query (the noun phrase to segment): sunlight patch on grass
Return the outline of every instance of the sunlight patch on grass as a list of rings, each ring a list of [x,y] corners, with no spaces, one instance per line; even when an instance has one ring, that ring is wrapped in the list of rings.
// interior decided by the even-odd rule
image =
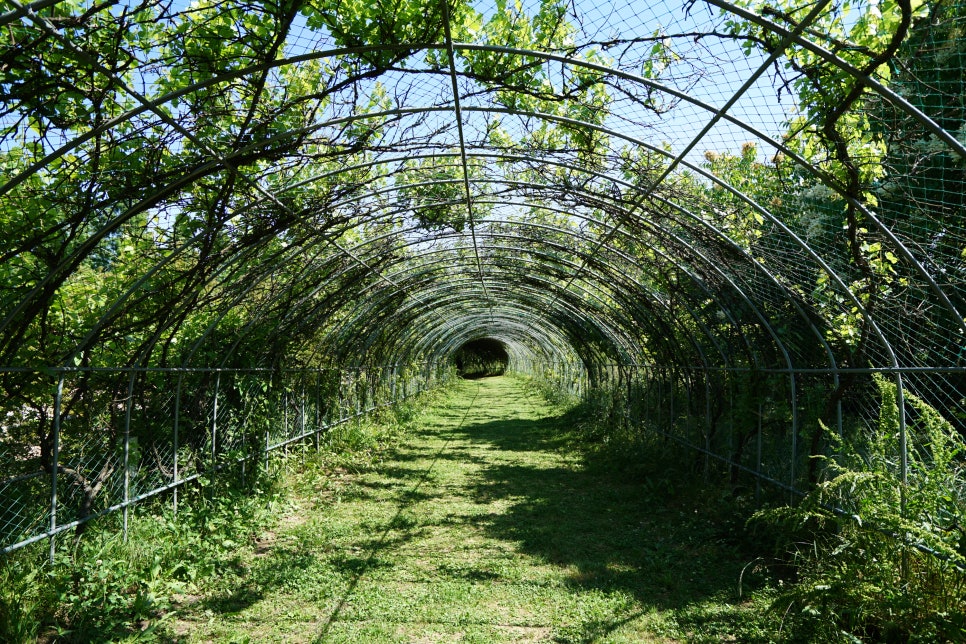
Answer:
[[[582,455],[567,447],[561,412],[528,392],[512,377],[459,382],[448,397],[424,411],[370,462],[312,458],[286,482],[292,503],[257,554],[245,560],[248,572],[243,585],[206,591],[206,597],[179,612],[178,631],[189,625],[184,641],[415,642],[669,642],[699,638],[695,633],[724,634],[747,612],[733,596],[743,561],[713,538],[715,528],[699,516],[664,504],[663,494],[646,494],[640,485],[583,466]]]

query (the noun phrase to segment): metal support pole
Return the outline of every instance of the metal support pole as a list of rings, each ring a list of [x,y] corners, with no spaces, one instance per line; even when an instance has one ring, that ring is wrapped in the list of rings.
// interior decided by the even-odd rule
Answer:
[[[123,542],[127,544],[128,538],[129,516],[130,484],[130,430],[133,402],[133,391],[136,371],[132,370],[130,376],[128,384],[125,417],[123,444],[123,466],[124,470],[123,489]]]
[[[301,461],[303,468],[305,463],[305,447],[306,425],[306,404],[305,375],[303,372],[302,393],[301,398],[300,421],[300,436],[299,441],[301,456]]]
[[[899,447],[901,455],[900,462],[900,476],[901,480],[900,491],[900,517],[905,520],[907,516],[908,458],[908,443],[905,404],[904,385],[902,374],[897,372],[895,376],[896,392],[896,402],[898,410],[899,430]],[[908,579],[910,566],[908,548],[903,548],[902,555],[901,572],[903,580]],[[904,544],[909,546],[907,537],[903,535]]]
[[[908,460],[907,429],[905,407],[904,385],[901,373],[897,373],[895,377],[896,387],[896,403],[898,411],[899,431],[900,467],[901,488],[900,489],[900,510],[902,519],[906,517],[907,490],[908,482]]]
[[[756,486],[755,495],[756,503],[760,502],[761,486],[761,473],[762,461],[763,439],[762,433],[763,429],[763,404],[759,396],[758,407],[757,422],[758,430],[757,434],[756,461]]]
[[[796,490],[798,447],[799,424],[797,398],[797,384],[795,372],[791,371],[789,374],[790,378],[790,397],[792,417],[792,458],[790,472],[790,486],[792,490]]]
[[[711,392],[710,373],[706,371],[705,374],[706,387],[705,422],[705,475],[706,481],[710,474],[711,433]]]
[[[269,474],[269,456],[270,436],[269,431],[267,428],[264,433],[264,437],[265,439],[263,456],[264,458],[264,471],[266,476],[270,475]]]
[[[633,424],[633,393],[631,372],[628,372],[626,387],[627,403],[627,423],[629,427]],[[632,367],[631,371],[634,371]]]
[[[239,428],[240,432],[241,448],[241,479],[243,484],[247,484],[247,464],[250,455],[247,452],[248,443],[247,438],[247,429],[243,420]],[[238,375],[236,374],[234,383],[240,387],[245,385],[244,380],[239,385]]]
[[[361,369],[357,370],[353,385],[353,391],[355,399],[355,406],[356,424],[357,428],[361,427],[361,419],[360,415],[361,409],[361,397],[359,389],[359,383],[362,378]]]
[[[321,421],[321,396],[320,392],[321,388],[321,371],[316,371],[315,374],[315,423],[314,444],[316,453],[320,452],[320,433],[321,429],[320,425]]]
[[[55,532],[57,524],[58,497],[57,480],[59,468],[59,455],[61,423],[61,412],[64,381],[64,375],[61,374],[56,388],[54,406],[51,466],[51,477],[50,522],[49,526],[50,532],[49,557],[53,565],[56,549],[56,539]]]
[[[221,371],[216,374],[216,379],[214,396],[211,435],[211,472],[210,493],[213,498],[214,492],[214,480],[217,469],[217,432],[218,410]]]
[[[657,380],[656,396],[657,400],[655,405],[656,409],[656,424],[659,431],[663,431],[662,413],[663,395],[663,377]]]
[[[179,477],[179,432],[180,410],[181,395],[183,382],[183,375],[179,374],[176,389],[174,416],[173,441],[173,509],[174,517],[176,520],[178,511]]]
[[[735,454],[735,438],[734,423],[735,391],[733,378],[728,375],[729,389],[729,434],[728,439],[729,453],[729,460],[737,465],[741,463],[735,463],[733,457]],[[738,470],[732,470],[736,472]]]
[[[691,443],[691,431],[693,411],[692,390],[692,383],[686,383],[686,405],[685,428],[685,434],[687,442]]]
[[[672,377],[671,381],[669,383],[670,387],[669,418],[669,424],[668,429],[669,433],[673,433],[675,428],[676,420],[675,413],[676,383]]]

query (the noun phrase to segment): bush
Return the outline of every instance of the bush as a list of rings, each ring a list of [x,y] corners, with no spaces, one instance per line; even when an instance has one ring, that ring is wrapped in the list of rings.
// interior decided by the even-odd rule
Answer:
[[[784,630],[791,641],[945,642],[966,640],[966,471],[962,439],[939,413],[923,401],[907,393],[907,485],[901,479],[902,448],[895,383],[876,376],[881,402],[878,426],[860,441],[837,441],[838,455],[826,458],[829,476],[796,506],[759,511],[751,521],[784,535],[784,555],[795,570],[795,582],[783,588],[772,608],[782,616]]]

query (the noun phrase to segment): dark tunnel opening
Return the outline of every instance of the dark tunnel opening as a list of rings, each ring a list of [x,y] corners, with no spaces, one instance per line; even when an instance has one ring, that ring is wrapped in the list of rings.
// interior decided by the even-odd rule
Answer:
[[[466,379],[472,379],[503,375],[506,371],[508,365],[509,357],[506,347],[501,341],[491,338],[483,338],[469,341],[460,346],[452,356],[459,376]]]

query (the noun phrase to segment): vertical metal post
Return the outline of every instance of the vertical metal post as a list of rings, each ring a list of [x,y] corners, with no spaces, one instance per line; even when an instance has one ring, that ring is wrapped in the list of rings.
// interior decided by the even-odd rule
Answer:
[[[356,429],[361,431],[362,421],[361,415],[362,403],[362,395],[360,391],[360,383],[362,380],[362,368],[357,368],[354,379],[352,391],[353,391],[355,406],[355,412],[354,416]]]
[[[179,481],[179,432],[180,410],[180,404],[183,381],[183,375],[179,373],[177,381],[174,414],[173,443],[173,509],[174,517],[177,518],[178,507]]]
[[[123,486],[123,542],[127,544],[128,538],[129,516],[130,482],[130,430],[133,402],[133,390],[136,373],[132,368],[128,384],[125,417],[123,444],[123,467],[124,471]]]
[[[669,409],[669,420],[668,431],[673,434],[674,432],[676,422],[675,411],[676,387],[676,383],[673,378],[673,374],[669,383],[670,387],[669,398],[670,396]]]
[[[729,439],[728,443],[730,452],[729,456],[729,460],[731,460],[735,453],[735,443],[734,420],[735,416],[734,412],[735,402],[734,374],[727,374],[729,385]],[[736,463],[736,465],[740,465],[740,463]]]
[[[628,373],[626,386],[627,404],[627,416],[628,426],[633,425],[633,398],[632,377],[632,373],[636,373],[636,369],[632,366]]]
[[[908,459],[907,428],[905,408],[904,383],[901,373],[897,372],[895,376],[896,382],[896,401],[898,412],[899,429],[900,469],[901,484],[900,493],[900,503],[901,517],[906,518],[906,490],[908,483]]]
[[[248,445],[247,434],[247,427],[243,419],[239,429],[241,444],[241,479],[243,484],[247,484],[247,463],[250,456],[247,452]],[[240,388],[245,386],[245,381],[239,374],[235,373],[234,384]]]
[[[56,550],[56,539],[55,532],[57,524],[58,497],[57,480],[59,468],[59,449],[61,425],[61,412],[64,381],[64,374],[62,373],[59,378],[55,394],[54,407],[52,446],[51,478],[50,518],[49,531],[50,529],[49,550],[50,563],[53,564]]]
[[[686,402],[685,425],[685,434],[687,443],[691,443],[691,431],[693,411],[692,396],[692,383],[688,382],[686,385]]]
[[[705,413],[705,478],[709,478],[710,472],[711,435],[711,393],[710,372],[705,371],[706,390]]]
[[[320,392],[321,388],[321,371],[318,369],[315,373],[315,420],[314,446],[317,453],[320,451],[321,411],[321,396]]]
[[[901,372],[897,372],[895,376],[896,388],[896,402],[898,410],[899,430],[899,448],[901,453],[900,464],[900,475],[901,479],[900,492],[900,517],[904,520],[907,516],[908,457],[907,432],[905,405],[904,385]],[[904,580],[908,578],[909,572],[909,563],[908,548],[903,548],[902,554],[901,571]],[[903,536],[904,542],[907,537]]]
[[[763,405],[759,393],[757,421],[757,431],[756,478],[756,486],[755,495],[756,503],[760,502],[761,486],[762,453],[763,447]]]
[[[270,436],[269,431],[267,428],[264,433],[264,437],[265,439],[263,457],[264,455],[264,470],[266,477],[269,473],[269,456]]]
[[[305,461],[305,447],[306,425],[306,400],[305,379],[306,375],[303,371],[302,378],[302,391],[301,398],[300,421],[300,427],[299,431],[300,435],[299,441],[301,456],[301,462],[304,467]]]
[[[221,371],[216,372],[216,379],[213,404],[213,409],[211,435],[211,470],[210,493],[213,498],[214,494],[214,480],[217,469],[217,432],[218,410]]]
[[[797,490],[796,482],[797,476],[798,442],[799,426],[797,396],[797,381],[794,371],[790,371],[790,397],[792,417],[792,456],[790,472],[790,485],[792,490]]]
[[[842,396],[839,396],[836,405],[836,417],[837,429],[839,438],[843,438],[844,434],[843,421]],[[840,378],[837,370],[834,375],[834,386],[837,391],[840,385]]]

